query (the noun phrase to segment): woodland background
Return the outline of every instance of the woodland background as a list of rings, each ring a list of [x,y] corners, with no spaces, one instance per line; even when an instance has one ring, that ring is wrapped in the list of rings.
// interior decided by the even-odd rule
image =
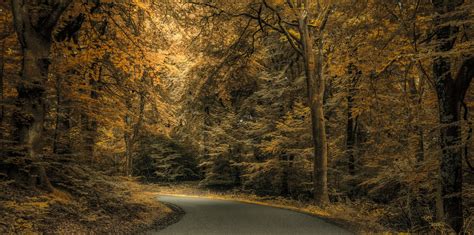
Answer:
[[[227,191],[231,190],[263,196],[282,197],[327,208],[333,205],[342,205],[371,216],[372,222],[392,231],[425,232],[474,232],[474,180],[472,127],[474,102],[474,89],[471,83],[474,72],[473,18],[474,6],[471,1],[415,0],[338,0],[302,1],[256,0],[234,1],[139,1],[78,0],[30,1],[0,1],[0,158],[1,216],[7,219],[16,209],[11,205],[27,195],[37,197],[53,191],[75,196],[85,192],[100,201],[92,205],[87,195],[89,208],[102,208],[113,196],[104,196],[97,180],[108,185],[119,176],[131,176],[148,183],[198,181],[201,187]],[[12,225],[13,216],[1,228],[7,231]],[[115,204],[111,211],[121,209]]]

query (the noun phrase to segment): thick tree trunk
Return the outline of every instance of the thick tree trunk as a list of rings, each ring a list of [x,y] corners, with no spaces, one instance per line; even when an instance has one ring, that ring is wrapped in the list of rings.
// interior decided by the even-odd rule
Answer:
[[[49,56],[50,42],[42,42],[39,40],[33,40],[37,42],[36,48],[31,49],[27,48],[23,48],[24,59],[22,65],[22,78],[17,88],[18,93],[17,102],[18,113],[15,116],[15,122],[17,130],[16,138],[18,142],[26,148],[30,157],[37,157],[41,149],[45,110],[45,83],[47,78],[49,62]]]
[[[14,121],[16,128],[15,138],[21,146],[25,148],[29,157],[35,161],[39,159],[43,145],[43,131],[45,112],[45,84],[48,74],[50,41],[43,40],[35,35],[25,33],[28,40],[22,45],[23,59],[21,73],[21,80],[17,88],[18,95],[16,103],[17,105],[17,110]],[[53,189],[42,166],[38,165],[32,167],[30,174],[31,180],[30,182],[32,186],[39,186],[49,191]]]
[[[48,76],[50,60],[50,50],[52,42],[51,36],[52,32],[60,17],[72,0],[40,2],[35,2],[20,0],[11,0],[15,28],[21,45],[23,56],[21,71],[21,79],[17,87],[18,96],[17,99],[17,110],[14,121],[16,128],[15,137],[19,144],[26,148],[28,157],[35,161],[39,159],[42,149],[43,139],[44,118],[46,113],[45,100],[45,86]],[[34,183],[50,191],[53,189],[48,179],[44,168],[40,165],[32,165],[31,177],[36,179]],[[52,10],[47,10],[39,12],[31,9],[39,7],[45,7]]]
[[[443,198],[443,213],[446,221],[455,231],[459,232],[463,224],[462,197],[462,152],[460,147],[458,146],[462,140],[461,139],[461,129],[458,122],[460,121],[460,103],[453,95],[450,86],[440,81],[437,81],[442,83],[437,86],[439,109],[439,113],[440,121],[442,126],[441,131],[440,142],[442,150],[442,155],[440,168],[441,190],[441,194]],[[438,77],[441,73],[436,73]]]
[[[43,145],[43,132],[44,120],[46,112],[45,108],[45,84],[48,74],[50,42],[46,41],[30,36],[31,43],[37,43],[33,48],[23,47],[23,58],[21,74],[21,80],[17,88],[18,95],[16,103],[17,105],[17,112],[15,116],[15,120],[16,131],[15,138],[21,146],[25,147],[28,155],[32,160],[36,161],[40,156]],[[53,190],[43,166],[38,165],[33,167],[30,173],[31,181],[31,186],[38,186],[49,191]]]
[[[440,164],[439,200],[437,204],[438,216],[457,232],[461,232],[463,227],[462,185],[463,177],[462,165],[463,153],[462,149],[463,145],[462,133],[460,124],[461,118],[461,104],[468,89],[474,75],[474,57],[465,60],[458,73],[455,80],[451,76],[451,67],[447,58],[439,57],[434,60],[433,70],[436,80],[436,88],[438,100],[440,124],[442,125],[440,132],[440,141],[442,152]]]
[[[462,136],[460,122],[460,114],[461,104],[474,74],[474,58],[472,57],[465,60],[455,78],[454,79],[451,70],[451,63],[449,57],[442,54],[434,58],[433,68],[433,72],[435,79],[435,86],[438,99],[439,115],[441,127],[440,132],[440,142],[442,153],[440,162],[439,195],[437,205],[437,213],[443,221],[458,233],[462,231],[463,225],[462,184],[463,179],[462,162]],[[435,9],[440,15],[435,19],[436,41],[437,42],[436,49],[437,53],[446,53],[453,49],[458,28],[457,26],[452,26],[452,14],[457,7],[461,5],[464,1],[456,1],[432,0]]]
[[[445,222],[457,232],[461,232],[463,225],[462,186],[463,177],[462,164],[463,155],[462,146],[463,141],[460,123],[461,119],[461,104],[468,89],[474,75],[474,57],[465,60],[455,80],[451,78],[451,68],[448,59],[443,57],[435,58],[433,70],[436,80],[436,88],[438,99],[439,115],[441,127],[440,132],[440,143],[442,151],[440,166],[439,199],[437,213]]]
[[[303,6],[304,8],[299,19],[299,28],[301,36],[301,43],[303,46],[303,52],[307,85],[308,99],[308,103],[310,107],[311,113],[312,132],[314,149],[314,159],[313,172],[314,176],[313,180],[314,188],[314,196],[315,202],[321,205],[329,203],[328,189],[327,184],[327,157],[328,153],[325,120],[324,116],[323,105],[325,82],[322,72],[322,40],[320,35],[318,42],[318,50],[317,55],[313,50],[313,46],[314,40],[310,32],[308,24],[309,24],[308,13],[309,5],[309,1],[305,0],[304,3],[299,2],[299,7]]]

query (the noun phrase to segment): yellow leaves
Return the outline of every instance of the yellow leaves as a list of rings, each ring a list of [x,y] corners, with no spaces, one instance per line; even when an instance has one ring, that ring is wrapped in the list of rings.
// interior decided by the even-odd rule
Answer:
[[[140,8],[145,9],[147,9],[149,6],[150,5],[146,3],[149,1],[137,0],[133,0],[133,4]]]
[[[48,196],[52,197],[53,200],[58,201],[62,203],[68,204],[73,202],[72,197],[70,194],[64,191],[58,190],[59,189],[54,189],[52,193]]]
[[[6,51],[6,55],[8,56],[12,56],[15,52],[10,48],[9,47]]]
[[[49,207],[49,203],[47,202],[34,202],[36,201],[30,202],[25,202],[7,201],[4,205],[8,208],[9,208],[21,211],[28,211],[36,209],[45,209]]]
[[[278,141],[269,141],[271,142],[267,142],[264,146],[262,150],[265,152],[273,154],[276,154],[280,152],[281,150],[280,142]]]
[[[309,132],[310,129],[308,128],[309,124],[310,110],[301,102],[297,102],[293,105],[293,109],[288,112],[284,117],[277,121],[276,130],[266,136],[269,140],[265,141],[261,144],[262,151],[273,154],[280,154],[283,150],[287,151],[296,151],[300,154],[305,154],[305,150],[306,146],[302,146],[303,143],[307,143],[308,137],[310,137]]]
[[[3,207],[10,211],[14,211],[16,215],[27,215],[31,217],[38,216],[43,216],[48,210],[50,204],[48,199],[44,197],[31,197],[29,198],[25,198],[26,200],[21,202],[17,201],[3,201],[2,204]],[[27,219],[24,219],[20,217],[17,217],[14,222],[12,220],[10,226],[14,227],[18,231],[22,231],[22,233],[31,233],[33,230],[33,226],[32,222]]]
[[[88,222],[95,222],[102,219],[104,217],[100,215],[95,213],[91,213],[87,215],[82,217],[81,220],[81,221]]]
[[[300,37],[301,37],[299,32],[293,29],[289,29],[288,31],[291,36],[298,39],[299,41]]]
[[[285,5],[285,3],[286,5],[285,0],[268,0],[267,3],[274,8],[281,7]]]
[[[133,68],[133,64],[129,63],[129,61],[126,55],[120,54],[120,56],[118,56],[111,58],[112,61],[115,67],[121,70],[126,73],[128,73],[132,72]]]

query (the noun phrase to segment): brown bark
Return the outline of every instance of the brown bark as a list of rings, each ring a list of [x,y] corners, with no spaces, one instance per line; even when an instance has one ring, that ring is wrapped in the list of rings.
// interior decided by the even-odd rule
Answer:
[[[103,68],[101,63],[95,62],[91,65],[90,73],[88,73],[89,86],[88,95],[94,102],[87,103],[87,109],[81,113],[81,119],[82,145],[82,149],[81,149],[84,160],[88,161],[92,164],[96,161],[95,151],[95,147],[98,135],[98,122],[94,114],[93,110],[97,109],[97,106],[92,106],[89,104],[97,105],[100,97],[100,93],[102,89],[103,84],[102,80],[103,72]]]
[[[92,115],[84,113],[81,118],[82,119],[83,137],[84,146],[83,147],[84,157],[92,163],[95,161],[95,147],[98,134],[97,131],[98,127],[98,123],[95,117]],[[95,63],[92,67],[95,71],[98,67],[97,77],[92,76],[89,80],[90,89],[91,89],[89,94],[90,98],[94,100],[98,100],[100,96],[99,92],[102,88],[101,89],[102,77],[102,66]]]
[[[442,126],[440,133],[440,138],[442,153],[440,168],[440,173],[441,195],[443,204],[443,208],[438,208],[438,210],[443,210],[442,214],[446,223],[452,227],[455,231],[459,232],[463,225],[462,198],[462,153],[461,148],[457,146],[461,140],[461,129],[458,122],[460,121],[460,101],[454,97],[454,91],[451,78],[444,78],[448,68],[445,60],[439,59],[435,61],[434,68],[437,80],[437,87],[439,112],[440,122]]]
[[[4,135],[3,137],[4,130],[1,128],[3,128],[4,114],[4,55],[5,47],[5,43],[4,39],[1,43],[0,48],[0,142],[2,142],[0,146],[4,149],[3,146],[3,141]]]
[[[145,91],[141,91],[139,97],[139,110],[136,123],[132,123],[131,117],[127,114],[125,117],[125,121],[127,125],[128,129],[124,134],[124,138],[126,149],[126,173],[129,177],[133,175],[133,155],[134,147],[138,139],[143,122],[146,97]],[[132,105],[130,100],[127,100],[126,102],[129,110],[132,111]],[[141,80],[144,81],[144,79]]]
[[[410,123],[414,121],[418,121],[419,111],[422,109],[423,83],[421,81],[419,87],[417,87],[414,77],[411,77],[408,83],[410,95],[410,99],[416,108],[415,113],[410,112],[409,117],[410,126],[417,135],[418,147],[416,154],[416,159],[418,163],[424,162],[424,136],[422,127],[418,123],[412,124]]]
[[[325,80],[323,76],[322,65],[322,35],[318,31],[317,50],[316,54],[313,48],[314,39],[310,31],[308,14],[309,8],[309,0],[300,1],[297,6],[302,10],[299,19],[299,27],[301,38],[301,43],[303,46],[303,54],[305,66],[305,71],[307,84],[308,102],[310,107],[311,113],[312,132],[314,149],[313,181],[314,187],[314,196],[315,202],[321,205],[329,203],[328,189],[327,184],[327,162],[328,152],[326,130],[323,106],[324,93],[325,87]]]
[[[40,2],[34,2],[22,0],[11,0],[15,29],[22,48],[23,57],[21,71],[21,79],[17,88],[18,93],[17,102],[17,111],[14,122],[16,129],[16,140],[27,149],[27,154],[31,159],[36,161],[40,157],[43,141],[43,131],[45,112],[45,85],[48,75],[50,60],[50,50],[52,42],[51,36],[52,32],[64,10],[68,7],[72,0]],[[39,165],[34,167],[38,177],[39,185],[48,190],[52,190],[52,187],[47,178],[44,168]],[[44,7],[49,10],[38,12],[31,8]]]
[[[125,123],[126,125],[126,129],[124,132],[125,152],[125,172],[126,176],[132,176],[133,172],[132,168],[133,160],[132,161],[133,156],[132,147],[132,125],[132,119],[129,113],[127,113],[124,118]],[[132,108],[131,98],[129,97],[126,101],[126,105],[129,112],[131,112]]]
[[[463,225],[462,186],[463,179],[462,162],[462,149],[461,145],[462,141],[461,128],[459,124],[461,117],[460,111],[462,102],[474,75],[474,57],[465,59],[459,71],[454,78],[451,72],[451,63],[450,58],[442,54],[451,51],[454,47],[456,35],[459,30],[457,26],[452,26],[449,22],[453,20],[453,13],[457,7],[463,4],[463,1],[452,1],[434,0],[432,2],[436,11],[440,14],[435,20],[436,51],[441,54],[435,58],[433,64],[433,72],[435,79],[435,87],[437,93],[440,123],[442,126],[440,130],[440,142],[442,153],[440,164],[439,191],[439,198],[437,212],[443,221],[458,233],[462,231]]]

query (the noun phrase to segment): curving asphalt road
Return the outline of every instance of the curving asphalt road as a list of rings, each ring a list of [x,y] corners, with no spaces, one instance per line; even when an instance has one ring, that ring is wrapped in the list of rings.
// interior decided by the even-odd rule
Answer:
[[[339,227],[312,216],[288,210],[231,201],[217,200],[202,198],[167,196],[160,196],[159,200],[164,202],[173,204],[178,206],[184,210],[185,214],[180,221],[168,227],[163,230],[150,233],[150,234],[171,235],[211,235],[215,234],[224,235],[242,234],[247,235],[253,234],[258,235],[269,234],[267,235],[288,234],[292,235],[317,234],[353,234]]]

